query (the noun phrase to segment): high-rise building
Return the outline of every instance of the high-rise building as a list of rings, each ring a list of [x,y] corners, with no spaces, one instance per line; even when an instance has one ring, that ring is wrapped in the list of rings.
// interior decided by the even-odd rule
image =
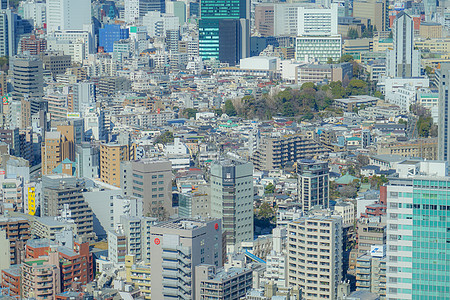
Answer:
[[[424,161],[420,162],[406,161],[397,166],[398,177],[391,178],[387,187],[387,260],[386,273],[387,299],[447,299],[450,292],[449,262],[450,250],[448,246],[450,238],[450,198],[450,180],[447,161]]]
[[[165,13],[165,0],[125,0],[125,21],[128,23],[133,23],[137,21],[141,17],[145,16],[148,12],[157,11],[162,12],[160,13]]]
[[[114,42],[119,40],[126,39],[129,37],[129,32],[128,28],[123,28],[119,25],[113,24],[105,24],[104,28],[99,29],[99,47],[103,47],[104,52],[108,53],[113,51]]]
[[[196,294],[200,292],[195,289],[196,284],[195,279],[195,267],[201,264],[209,264],[218,267],[222,267],[222,225],[220,219],[197,220],[199,219],[186,219],[180,218],[155,225],[150,228],[151,236],[150,242],[151,268],[151,295],[152,299],[166,299],[170,297],[188,299],[197,299]]]
[[[213,59],[218,60],[222,59],[231,65],[238,63],[239,59],[248,57],[250,49],[249,20],[249,0],[225,0],[213,1],[203,0],[201,3],[201,19],[199,23],[199,53],[203,60],[208,60]],[[231,42],[231,45],[225,48],[220,46]],[[236,52],[237,60],[233,57]],[[230,49],[233,55],[229,56]],[[227,41],[222,41],[225,36]],[[221,30],[226,32],[221,34]]]
[[[374,31],[387,31],[389,28],[389,1],[385,0],[358,0],[353,2],[353,17],[362,20],[364,24],[373,26]]]
[[[51,72],[51,73],[55,78],[57,74],[64,74],[68,68],[70,68],[72,64],[71,61],[71,56],[69,55],[65,55],[62,51],[58,51],[41,53],[40,52],[39,56],[42,61],[44,70]]]
[[[42,143],[41,149],[42,171],[42,175],[52,174],[54,169],[64,160],[67,158],[73,161],[74,151],[73,138],[72,140],[70,136],[66,136],[58,131],[55,132],[47,132]]]
[[[17,54],[19,50],[19,44],[20,40],[23,36],[31,33],[33,28],[29,20],[25,20],[15,13],[10,9],[2,9],[0,12],[0,32],[2,32],[2,35],[0,35],[0,56],[13,56]]]
[[[439,99],[438,106],[439,110],[438,119],[438,160],[450,161],[450,121],[450,99],[449,95],[450,77],[450,63],[443,63],[440,68],[436,72],[436,77],[438,78],[439,86]]]
[[[186,22],[186,3],[182,1],[166,1],[166,13],[171,14],[175,16],[179,19],[179,24],[182,25]]]
[[[61,272],[59,264],[58,252],[50,252],[48,259],[27,259],[21,266],[21,271],[22,283],[21,290],[22,288],[21,297],[28,298],[33,297],[37,299],[56,298],[56,295],[61,292]]]
[[[287,269],[288,275],[288,285],[292,287],[299,287],[302,291],[302,296],[306,299],[337,299],[337,294],[338,286],[342,279],[343,240],[342,225],[342,218],[339,216],[318,216],[306,216],[299,219],[288,224],[287,230],[288,232],[287,236],[288,244],[287,248],[288,258]]]
[[[0,230],[6,232],[6,237],[9,241],[9,249],[10,265],[20,264],[22,259],[26,241],[31,238],[30,225],[28,220],[24,218],[14,217],[0,217]]]
[[[297,162],[298,192],[299,203],[301,203],[303,212],[307,212],[316,206],[321,206],[326,209],[329,205],[329,175],[328,164],[327,162],[304,159]]]
[[[155,223],[158,219],[147,217],[125,216],[126,215],[120,217],[121,226],[123,233],[127,238],[127,254],[134,255],[137,261],[143,261],[147,263],[150,262],[150,254],[151,242],[150,229]]]
[[[255,7],[255,27],[257,31],[262,37],[273,36],[274,34],[274,5],[272,4],[262,4]]]
[[[12,70],[13,81],[13,85],[14,91],[23,94],[27,94],[31,96],[43,96],[43,64],[41,60],[35,56],[22,55],[18,56],[14,56],[11,60],[10,70]]]
[[[175,213],[172,204],[172,165],[169,160],[151,159],[143,159],[138,161],[124,162],[120,165],[121,181],[120,183],[125,196],[139,198],[143,200],[143,215],[157,218],[161,220],[165,220]]]
[[[20,40],[20,50],[22,54],[26,51],[30,53],[32,55],[37,55],[41,53],[41,52],[45,52],[47,48],[47,43],[46,39],[37,37],[34,35],[29,36],[31,37],[25,37]]]
[[[128,144],[113,144],[109,143],[107,144],[101,144],[100,149],[100,180],[113,186],[120,187],[120,163],[123,161],[128,161],[130,158],[130,152]]]
[[[226,235],[226,242],[227,252],[232,252],[236,251],[242,242],[249,242],[253,240],[253,167],[252,163],[227,160],[219,160],[211,164],[211,176],[210,180],[211,188],[211,217],[222,219],[223,229]]]
[[[393,50],[388,50],[386,65],[386,75],[392,77],[408,78],[413,77],[420,77],[420,51],[414,49],[414,23],[412,17],[401,11],[396,17],[393,27]]]
[[[91,0],[48,0],[46,9],[47,17],[47,32],[51,32],[65,30],[84,30],[83,26],[92,23],[91,16]]]

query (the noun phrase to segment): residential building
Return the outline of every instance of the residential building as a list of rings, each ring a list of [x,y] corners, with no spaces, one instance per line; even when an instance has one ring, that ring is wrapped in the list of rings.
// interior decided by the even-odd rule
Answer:
[[[42,61],[44,70],[50,72],[54,77],[58,74],[64,74],[68,68],[70,68],[72,64],[70,55],[66,55],[61,51],[57,51],[53,52],[50,52],[40,53],[39,56]]]
[[[361,19],[366,26],[371,25],[375,31],[387,31],[389,28],[389,19],[388,15],[389,9],[389,2],[385,0],[359,0],[354,2],[353,9],[353,17],[356,18]]]
[[[328,152],[319,142],[317,142],[306,135],[300,134],[293,134],[295,135],[280,136],[274,135],[262,136],[257,149],[254,151],[252,159],[256,170],[274,170],[283,168],[290,164],[294,164],[298,160],[312,158]]]
[[[120,184],[123,189],[125,196],[132,197],[136,197],[143,200],[143,215],[148,216],[155,217],[161,220],[166,220],[175,213],[172,203],[172,165],[170,161],[161,159],[150,159],[145,159],[122,163],[120,166],[121,180]]]
[[[412,18],[407,14],[401,11],[396,17],[393,25],[394,49],[388,51],[386,65],[387,66],[386,75],[390,77],[399,77],[403,78],[418,77],[420,76],[420,51],[414,49],[414,24]]]
[[[31,237],[30,226],[28,219],[17,217],[9,217],[5,216],[0,218],[0,230],[6,231],[6,237],[9,241],[9,247],[10,265],[21,264],[24,252],[25,244]]]
[[[125,257],[128,252],[127,251],[127,238],[123,233],[123,231],[119,230],[117,231],[109,230],[107,239],[108,243],[108,260],[114,263],[115,264],[120,264],[125,263]]]
[[[333,105],[336,109],[340,109],[344,111],[345,112],[352,112],[356,109],[360,109],[368,106],[372,106],[377,104],[377,102],[382,99],[380,99],[376,97],[365,95],[362,95],[358,96],[350,96],[349,98],[341,99],[335,99]]]
[[[306,299],[322,299],[326,298],[333,299],[337,298],[338,286],[342,279],[342,261],[343,257],[342,234],[342,218],[339,216],[312,215],[303,217],[288,224],[287,231],[287,238],[289,242],[287,246],[288,260],[288,284],[292,287],[297,287],[302,290],[302,296]]]
[[[257,31],[262,37],[273,36],[274,36],[274,5],[272,4],[260,4],[255,7],[255,27]]]
[[[13,297],[20,297],[21,293],[21,265],[14,265],[10,268],[1,270],[1,285],[0,283],[1,288],[9,290],[9,295]]]
[[[243,268],[233,267],[221,269],[218,268],[214,265],[202,264],[195,267],[195,296],[194,300],[200,300],[204,299],[215,298],[220,295],[219,299],[241,300],[252,287],[253,283],[253,270],[250,268]]]
[[[302,211],[305,213],[317,206],[321,206],[323,208],[329,208],[329,177],[328,162],[305,159],[297,160],[298,192],[298,200],[302,207]]]
[[[366,291],[380,296],[380,299],[386,299],[386,268],[385,245],[380,245],[378,246],[372,246],[372,249],[381,249],[379,250],[371,251],[358,257],[356,265],[356,291]]]
[[[370,252],[372,246],[382,245],[386,245],[386,221],[385,217],[371,217],[367,218],[360,218],[357,222],[357,243],[358,255],[361,255]]]
[[[25,37],[20,40],[20,50],[22,54],[26,51],[30,53],[32,55],[38,55],[42,52],[45,52],[47,48],[47,43],[46,39],[37,37],[34,35],[29,36],[31,37]]]
[[[178,215],[181,217],[192,217],[199,216],[202,218],[208,218],[211,214],[210,187],[206,185],[199,185],[195,190],[178,194],[179,202]]]
[[[110,143],[106,144],[100,144],[100,180],[108,184],[118,187],[120,187],[120,171],[121,173],[120,165],[122,161],[126,161],[130,160],[130,149],[129,145],[125,144],[115,144]]]
[[[75,154],[77,166],[76,168],[78,176],[88,178],[95,179],[99,178],[100,151],[99,148],[87,142],[83,142],[81,145],[77,145],[75,149]]]
[[[253,241],[253,164],[246,162],[234,161],[223,159],[212,163],[210,180],[211,188],[211,217],[222,219],[223,229],[226,239],[227,252],[232,252],[236,251],[242,242]]]
[[[140,290],[142,296],[147,300],[151,300],[151,272],[149,264],[137,264],[136,259],[134,255],[126,255],[125,259],[126,281],[133,284],[137,288]]]
[[[442,24],[438,23],[428,22],[421,22],[419,32],[420,37],[426,39],[438,39],[442,38],[443,28]]]
[[[127,253],[134,256],[137,261],[142,261],[146,263],[150,262],[150,252],[151,238],[150,234],[151,226],[156,223],[157,219],[148,217],[141,217],[129,216],[121,215],[120,218],[120,224],[124,234],[127,238]]]
[[[204,221],[196,219],[185,219],[181,218],[161,223],[151,227],[151,297],[158,299],[163,299],[167,297],[179,297],[191,299],[198,299],[196,294],[200,292],[196,287],[195,269],[198,265],[207,264],[218,267],[222,267],[222,222],[218,219],[209,219]]]
[[[61,131],[56,131],[54,132],[47,132],[42,143],[41,149],[42,169],[42,174],[47,175],[52,174],[54,169],[66,158],[73,160],[73,137],[64,135]]]
[[[72,234],[77,234],[77,227],[73,221],[60,219],[53,217],[47,217],[35,217],[31,225],[31,234],[36,238],[43,239],[47,239],[51,241],[57,240],[58,234],[63,231],[67,230],[72,232]]]

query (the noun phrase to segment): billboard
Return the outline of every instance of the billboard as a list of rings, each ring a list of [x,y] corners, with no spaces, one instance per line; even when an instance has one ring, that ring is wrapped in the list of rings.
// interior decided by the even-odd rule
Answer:
[[[28,214],[34,216],[36,213],[36,206],[35,191],[35,187],[29,187],[28,190]]]
[[[385,245],[373,245],[372,244],[370,253],[372,257],[381,257],[381,258],[385,256]]]

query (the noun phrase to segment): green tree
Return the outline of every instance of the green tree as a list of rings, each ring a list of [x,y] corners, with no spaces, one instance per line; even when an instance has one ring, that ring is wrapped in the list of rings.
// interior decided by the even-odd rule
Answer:
[[[384,95],[379,91],[375,91],[374,94],[375,97],[382,99],[384,99]]]
[[[341,57],[339,61],[342,63],[345,62],[350,62],[354,60],[353,56],[348,54],[346,54],[342,56]]]
[[[3,70],[7,70],[9,67],[9,57],[7,56],[2,56],[4,57],[0,57],[0,69]]]
[[[317,90],[317,88],[313,82],[305,82],[307,83],[303,83],[301,87],[301,90],[310,89],[311,89]]]
[[[273,208],[267,202],[263,202],[260,206],[258,212],[258,217],[262,219],[268,219],[270,220],[274,218],[275,214]]]
[[[406,127],[407,125],[407,121],[401,118],[400,118],[398,122],[398,124],[405,124]]]
[[[347,31],[347,36],[351,39],[355,39],[359,38],[359,35],[357,30],[353,28],[349,28],[348,33]]]
[[[363,95],[367,93],[367,84],[365,81],[358,79],[352,79],[349,83],[346,89],[346,90],[347,95]]]
[[[267,194],[273,194],[275,190],[275,186],[271,183],[270,183],[265,186],[265,190],[264,193]]]
[[[174,139],[173,133],[170,131],[166,131],[156,138],[155,143],[158,143],[166,145],[166,144],[173,143]]]
[[[336,81],[334,82],[330,82],[329,86],[331,87],[331,92],[333,96],[333,98],[338,99],[343,98],[345,95],[345,90],[342,85],[341,81]]]
[[[189,119],[191,118],[195,118],[196,114],[198,111],[197,109],[189,108],[188,108],[184,110],[183,113],[184,116]]]
[[[327,62],[327,64],[333,64],[334,62],[333,63],[333,58],[332,57],[328,57]]]
[[[235,107],[231,100],[226,100],[225,103],[224,108],[224,112],[229,116],[236,116],[237,114]]]

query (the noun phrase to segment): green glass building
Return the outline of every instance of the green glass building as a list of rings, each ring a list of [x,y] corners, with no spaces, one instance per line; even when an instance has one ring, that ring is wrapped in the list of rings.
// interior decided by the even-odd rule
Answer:
[[[209,60],[214,59],[220,61],[228,62],[233,65],[249,51],[243,48],[250,44],[247,40],[249,37],[248,12],[249,14],[248,0],[201,0],[201,12],[200,10],[201,19],[199,22],[199,55],[204,60]],[[225,40],[220,41],[220,28],[228,33],[233,33],[227,35]],[[232,52],[229,47],[224,48],[223,45],[233,45]],[[237,22],[224,22],[224,20],[234,20]],[[237,27],[237,31],[232,29]],[[222,48],[222,52],[219,50]],[[222,42],[222,47],[220,45]]]

